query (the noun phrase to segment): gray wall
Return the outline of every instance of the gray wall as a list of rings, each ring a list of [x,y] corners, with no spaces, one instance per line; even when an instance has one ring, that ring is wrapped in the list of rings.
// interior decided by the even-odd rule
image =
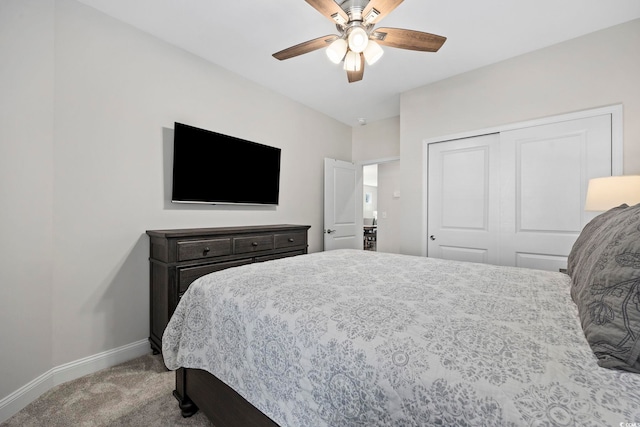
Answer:
[[[382,163],[378,165],[378,217],[377,240],[377,252],[400,253],[401,207],[401,198],[396,193],[400,188],[400,161],[391,161],[393,162]]]
[[[400,156],[400,117],[393,117],[391,118],[375,121],[362,126],[357,126],[353,128],[352,135],[353,142],[352,155],[354,161],[365,162],[371,160],[377,160],[396,157]]]
[[[0,399],[37,377],[51,368],[52,346],[52,292],[53,256],[52,250],[53,230],[53,184],[54,75],[53,0],[2,0],[0,4],[0,116],[0,231],[2,238],[0,253]]]
[[[3,244],[0,250],[0,270],[3,274],[0,304],[1,373],[0,400],[51,368],[143,339],[148,336],[148,250],[147,229],[283,223],[310,224],[310,252],[322,249],[322,225],[323,157],[351,159],[351,128],[347,126],[115,20],[72,0],[5,0],[0,3],[0,94],[0,151],[0,204]],[[275,209],[172,205],[168,200],[173,122],[178,121],[282,148],[281,201]]]

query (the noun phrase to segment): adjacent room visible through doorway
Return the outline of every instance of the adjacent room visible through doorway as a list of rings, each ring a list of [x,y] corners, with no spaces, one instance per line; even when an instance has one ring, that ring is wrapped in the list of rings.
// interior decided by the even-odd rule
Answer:
[[[382,160],[363,165],[363,249],[381,252],[400,253],[399,231],[400,227],[400,192],[399,188],[400,182],[400,162],[398,158]]]

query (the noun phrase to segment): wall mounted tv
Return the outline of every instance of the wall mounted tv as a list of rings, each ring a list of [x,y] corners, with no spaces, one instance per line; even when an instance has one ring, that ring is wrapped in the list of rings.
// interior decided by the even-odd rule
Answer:
[[[264,205],[277,205],[279,200],[279,186],[281,149],[261,144],[176,122],[174,136],[172,202],[181,203]]]

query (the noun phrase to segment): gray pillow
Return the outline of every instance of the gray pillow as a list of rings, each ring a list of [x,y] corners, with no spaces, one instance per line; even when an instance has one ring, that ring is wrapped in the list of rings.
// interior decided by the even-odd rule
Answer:
[[[588,342],[602,367],[619,369],[640,373],[640,204],[632,207],[618,208],[613,213],[607,212],[600,222],[600,226],[593,229],[590,238],[584,240],[581,244],[583,248],[572,272],[572,282],[571,295],[578,307],[581,324]]]
[[[584,227],[575,243],[574,244],[568,257],[567,270],[567,274],[572,277],[573,277],[575,271],[580,271],[580,264],[582,260],[586,258],[586,254],[590,253],[598,242],[594,242],[594,234],[598,232],[608,220],[616,215],[621,211],[628,207],[627,203],[613,208],[599,215],[593,219]]]

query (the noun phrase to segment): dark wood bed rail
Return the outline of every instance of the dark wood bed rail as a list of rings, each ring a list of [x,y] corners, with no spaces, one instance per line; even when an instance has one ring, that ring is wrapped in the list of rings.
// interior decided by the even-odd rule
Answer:
[[[195,414],[200,408],[216,427],[279,427],[278,425],[235,391],[213,375],[203,370],[179,368],[176,372],[176,388],[173,393],[178,401],[183,417],[189,417]]]

